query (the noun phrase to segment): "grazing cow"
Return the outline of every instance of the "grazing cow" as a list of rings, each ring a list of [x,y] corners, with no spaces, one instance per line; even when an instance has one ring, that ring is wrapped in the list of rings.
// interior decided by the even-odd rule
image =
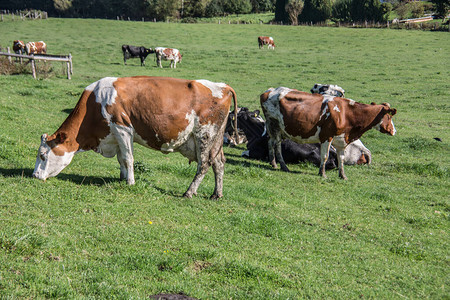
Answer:
[[[24,53],[25,51],[25,45],[23,41],[19,40],[14,40],[13,45],[13,50],[16,54],[20,54],[20,55]]]
[[[261,49],[265,45],[269,46],[268,47],[268,49],[273,49],[274,51],[275,46],[274,41],[272,37],[263,36],[259,36],[258,39],[259,48]]]
[[[176,68],[176,66],[177,62],[181,62],[182,58],[182,56],[179,51],[180,50],[172,48],[156,47],[155,49],[157,64],[161,69],[162,67],[161,60],[171,61],[170,66],[170,68]]]
[[[45,42],[41,41],[37,42],[28,42],[25,47],[25,50],[28,55],[35,54],[46,54],[47,48],[47,46]]]
[[[224,165],[225,161],[222,145],[222,140],[232,99],[236,108],[236,95],[233,89],[224,83],[216,83],[205,80],[190,80],[161,77],[138,76],[119,78],[107,77],[91,84],[85,89],[73,111],[52,136],[42,135],[33,176],[42,180],[58,175],[71,161],[75,153],[92,150],[106,157],[112,157],[116,155],[120,165],[120,178],[125,179],[130,185],[135,183],[133,164],[133,142],[158,150],[164,153],[179,152],[191,161],[196,161],[198,165],[195,177],[184,196],[189,198],[196,194],[198,188],[209,167],[212,165],[215,176],[215,190],[210,198],[222,198]]]
[[[132,58],[139,57],[141,61],[141,66],[145,66],[145,60],[148,55],[155,52],[152,48],[147,48],[143,47],[143,46],[139,47],[128,45],[122,45],[122,49],[124,58],[124,63],[126,66],[126,60],[130,58]]]
[[[266,120],[266,125],[269,136],[269,158],[273,167],[276,167],[275,155],[283,171],[289,171],[284,161],[281,151],[281,140],[287,138],[299,143],[321,143],[321,162],[319,174],[325,178],[325,167],[331,143],[336,149],[338,156],[339,175],[342,179],[346,179],[343,166],[345,146],[358,139],[369,129],[375,128],[384,133],[395,135],[396,131],[391,117],[396,114],[396,109],[392,109],[389,104],[385,103],[377,106],[374,102],[370,105],[359,103],[349,99],[327,95],[311,94],[284,87],[275,88],[271,88],[260,96],[260,101]]]

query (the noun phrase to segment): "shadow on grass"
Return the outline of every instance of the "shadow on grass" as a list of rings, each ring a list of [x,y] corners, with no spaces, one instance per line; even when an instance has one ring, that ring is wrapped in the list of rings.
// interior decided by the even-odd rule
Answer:
[[[63,109],[62,112],[69,114],[73,111],[73,108],[69,108],[67,109]]]
[[[86,176],[61,173],[55,177],[60,180],[69,181],[81,185],[94,185],[101,186],[105,185],[119,181],[119,178],[106,177],[108,178],[90,176]],[[27,169],[29,168],[21,169],[12,169],[0,168],[0,174],[6,177],[27,177],[32,178],[33,169]]]
[[[242,158],[242,157],[237,155],[231,154],[226,154],[226,164],[236,165],[237,166],[252,167],[264,169],[272,171],[281,171],[279,166],[279,164],[277,169],[272,168],[269,162],[262,161],[258,160],[253,160],[249,159],[243,160],[236,160],[229,157],[235,157]],[[289,174],[290,173],[297,174],[303,174],[303,172],[290,170]]]

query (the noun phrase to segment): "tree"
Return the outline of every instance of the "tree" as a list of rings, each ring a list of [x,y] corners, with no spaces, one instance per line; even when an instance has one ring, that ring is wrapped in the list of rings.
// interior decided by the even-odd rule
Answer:
[[[250,0],[250,2],[252,6],[252,12],[257,13],[271,11],[273,11],[275,6],[275,2],[272,0]]]
[[[177,17],[179,11],[178,11],[180,3],[179,0],[147,0],[148,2],[148,7],[147,12],[148,16],[152,18],[156,18],[158,20],[165,20],[170,17]]]
[[[383,20],[383,12],[379,0],[352,0],[351,7],[351,15],[353,21],[375,21],[375,22]]]
[[[223,7],[225,12],[231,14],[243,14],[250,13],[251,11],[252,6],[251,5],[250,0],[227,0],[223,2]]]
[[[287,23],[289,19],[288,13],[287,13],[286,9],[286,5],[288,5],[289,0],[276,0],[275,9],[275,21],[278,22],[282,22]]]
[[[448,12],[450,9],[450,0],[431,0],[431,1],[433,4],[436,11],[437,15],[443,18],[444,18],[447,16]]]
[[[53,2],[55,9],[59,12],[65,12],[71,8],[72,6],[72,0],[53,0]]]
[[[322,22],[327,20],[331,18],[332,8],[332,0],[304,0],[304,7],[302,12],[299,17],[301,21],[308,22]]]
[[[349,22],[352,21],[351,12],[351,4],[352,0],[339,0],[334,3],[332,10],[332,16],[335,21]]]
[[[290,0],[288,4],[286,6],[286,8],[285,8],[288,14],[291,25],[298,25],[298,17],[302,11],[303,9],[304,4],[303,1],[299,0]]]

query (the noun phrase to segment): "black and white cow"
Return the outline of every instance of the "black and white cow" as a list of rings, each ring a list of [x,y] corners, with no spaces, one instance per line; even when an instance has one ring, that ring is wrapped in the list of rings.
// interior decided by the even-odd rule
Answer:
[[[146,48],[142,46],[138,47],[136,46],[126,45],[122,45],[122,50],[124,58],[124,63],[126,66],[126,61],[128,58],[132,58],[139,57],[141,61],[141,66],[145,66],[145,60],[148,55],[155,52],[152,48]]]

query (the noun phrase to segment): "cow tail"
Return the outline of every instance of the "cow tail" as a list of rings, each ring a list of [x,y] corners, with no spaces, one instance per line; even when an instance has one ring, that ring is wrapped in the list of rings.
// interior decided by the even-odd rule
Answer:
[[[235,91],[231,88],[230,90],[231,90],[234,103],[234,126],[236,139],[239,139],[238,131],[237,120],[238,116],[238,112],[237,99]],[[239,142],[239,140],[236,141]]]

